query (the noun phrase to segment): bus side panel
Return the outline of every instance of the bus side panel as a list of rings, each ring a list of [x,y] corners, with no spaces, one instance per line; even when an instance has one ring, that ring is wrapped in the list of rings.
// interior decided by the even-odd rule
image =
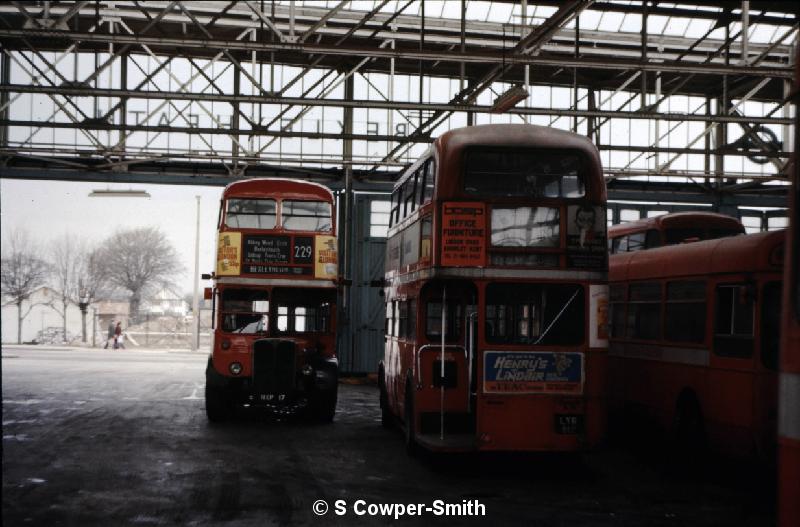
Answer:
[[[554,421],[556,414],[585,414],[585,405],[580,398],[570,398],[566,404],[559,402],[557,397],[546,395],[494,396],[479,397],[478,408],[479,450],[576,451],[584,445],[580,434],[556,434]]]
[[[646,425],[654,425],[662,430],[669,430],[673,424],[677,402],[682,393],[694,394],[702,409],[706,384],[706,376],[703,368],[657,360],[634,358],[617,359],[624,364],[624,406],[626,411],[632,411],[634,419],[644,420]],[[638,345],[628,343],[622,345],[629,347]]]
[[[754,412],[753,397],[755,388],[754,383],[755,377],[753,371],[740,371],[710,368],[708,373],[709,387],[706,403],[702,409],[704,414],[707,435],[709,442],[722,452],[745,455],[752,453],[754,424],[753,420]]]
[[[586,432],[586,439],[589,445],[596,445],[606,437],[608,408],[607,404],[608,384],[608,368],[609,358],[606,350],[593,350],[588,352],[586,368],[591,374],[587,373],[585,386],[586,408],[585,420]]]

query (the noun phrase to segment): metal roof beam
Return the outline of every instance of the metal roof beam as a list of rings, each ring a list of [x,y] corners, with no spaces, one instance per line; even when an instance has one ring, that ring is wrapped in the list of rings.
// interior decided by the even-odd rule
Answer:
[[[447,50],[391,49],[390,48],[318,44],[300,44],[257,42],[171,37],[151,37],[140,35],[104,34],[76,32],[40,30],[0,29],[0,39],[14,39],[40,37],[58,40],[111,43],[169,48],[196,48],[272,52],[295,52],[316,55],[404,59],[415,60],[481,64],[500,62],[509,65],[538,65],[615,71],[629,69],[652,71],[717,75],[736,75],[748,77],[770,77],[786,79],[793,79],[793,68],[788,66],[776,67],[770,66],[758,67],[720,64],[716,62],[710,64],[682,62],[645,62],[638,60],[559,56],[535,56],[498,50],[484,52]]]

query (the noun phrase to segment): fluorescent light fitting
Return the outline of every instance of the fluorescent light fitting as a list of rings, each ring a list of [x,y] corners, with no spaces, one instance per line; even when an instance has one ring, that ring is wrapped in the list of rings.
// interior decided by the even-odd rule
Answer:
[[[504,113],[512,108],[521,101],[526,100],[529,94],[526,89],[520,85],[515,85],[499,96],[496,99],[491,109],[491,113]]]
[[[126,190],[98,189],[94,189],[89,195],[89,197],[138,197],[149,198],[152,196],[147,191],[130,189]]]

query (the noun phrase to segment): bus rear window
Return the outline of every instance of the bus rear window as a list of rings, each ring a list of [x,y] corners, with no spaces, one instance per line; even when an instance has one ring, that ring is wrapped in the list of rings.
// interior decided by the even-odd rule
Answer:
[[[276,223],[276,204],[275,200],[269,199],[242,199],[232,198],[227,200],[226,211],[226,226],[234,228],[271,229],[275,227]]]
[[[576,151],[548,151],[484,148],[476,148],[466,152],[464,178],[464,190],[467,194],[485,197],[512,197],[573,198],[584,197],[585,187],[581,172],[582,158]]]
[[[558,247],[560,243],[560,228],[559,209],[548,207],[522,207],[506,208],[494,207],[491,212],[491,245],[501,247]]]
[[[284,229],[289,230],[323,232],[330,231],[332,227],[331,216],[331,204],[326,202],[310,201],[283,200],[281,209],[282,225]]]
[[[487,285],[486,296],[486,322],[485,329],[487,342],[501,344],[554,345],[580,345],[584,340],[584,328],[585,324],[583,287],[576,284],[540,284],[496,283]]]

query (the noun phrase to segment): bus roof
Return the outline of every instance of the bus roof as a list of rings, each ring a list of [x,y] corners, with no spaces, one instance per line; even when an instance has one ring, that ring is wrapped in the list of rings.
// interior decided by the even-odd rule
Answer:
[[[694,276],[711,274],[768,271],[779,271],[783,263],[782,250],[786,235],[786,230],[768,232],[723,238],[657,248],[649,250],[615,254],[609,258],[609,281],[617,281]]]
[[[723,214],[699,211],[687,211],[665,214],[654,217],[640,219],[635,221],[609,226],[608,231],[608,237],[612,239],[636,232],[644,232],[651,229],[661,230],[673,228],[689,227],[716,228],[728,228],[744,234],[745,228],[738,219]]]
[[[434,141],[434,147],[438,153],[439,161],[460,172],[464,149],[473,146],[523,147],[549,149],[565,149],[581,151],[592,161],[590,171],[587,175],[592,181],[600,181],[601,185],[593,184],[587,185],[587,194],[597,200],[605,200],[606,192],[599,155],[596,147],[587,137],[567,131],[541,126],[525,124],[487,124],[453,129],[443,134]]]
[[[265,197],[273,194],[285,199],[318,200],[333,202],[333,193],[323,185],[314,182],[280,178],[254,178],[234,182],[226,186],[223,192],[223,199],[234,197]]]

